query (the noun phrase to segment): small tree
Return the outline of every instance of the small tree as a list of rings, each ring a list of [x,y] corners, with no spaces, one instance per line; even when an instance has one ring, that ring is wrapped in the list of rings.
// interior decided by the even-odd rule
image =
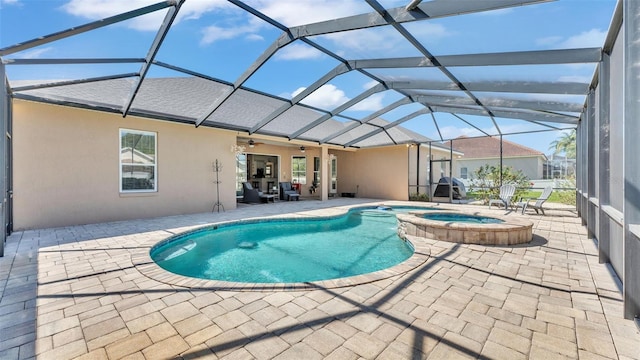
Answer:
[[[576,130],[574,129],[567,133],[563,133],[559,138],[550,143],[549,149],[554,151],[554,155],[564,153],[567,158],[576,158]]]
[[[485,204],[492,198],[497,199],[499,195],[500,179],[500,169],[492,165],[486,164],[476,170],[471,184],[474,189],[477,200],[482,200]],[[516,191],[514,195],[514,199],[518,198],[529,189],[530,185],[528,177],[523,174],[521,170],[515,170],[509,166],[502,169],[502,184],[512,184],[516,186]]]

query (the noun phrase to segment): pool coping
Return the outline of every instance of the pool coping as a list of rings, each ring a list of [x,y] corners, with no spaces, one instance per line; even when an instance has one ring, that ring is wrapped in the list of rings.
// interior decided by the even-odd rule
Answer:
[[[359,209],[371,209],[377,206],[389,206],[388,202],[378,204],[356,205],[309,211],[305,212],[218,222],[195,227],[167,237],[161,240],[153,239],[148,239],[144,242],[131,254],[132,265],[145,276],[156,281],[170,285],[194,289],[245,291],[289,291],[312,290],[320,288],[338,288],[364,284],[382,280],[405,274],[425,263],[430,257],[430,248],[427,242],[404,239],[414,249],[413,253],[409,258],[398,264],[388,268],[369,273],[348,277],[326,280],[305,282],[283,283],[259,283],[235,282],[194,278],[172,273],[156,264],[150,256],[151,249],[178,236],[204,230],[208,228],[266,221],[292,221],[314,219],[331,219],[346,215],[350,210]]]

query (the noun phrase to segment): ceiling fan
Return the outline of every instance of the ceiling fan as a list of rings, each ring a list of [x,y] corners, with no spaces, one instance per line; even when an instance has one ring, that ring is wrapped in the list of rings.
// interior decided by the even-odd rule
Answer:
[[[249,148],[252,148],[258,145],[262,145],[264,143],[259,142],[255,142],[253,139],[249,139],[247,143]]]

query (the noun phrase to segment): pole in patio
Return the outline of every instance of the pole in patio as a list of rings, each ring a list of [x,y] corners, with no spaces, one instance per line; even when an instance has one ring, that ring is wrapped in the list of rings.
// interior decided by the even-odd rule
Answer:
[[[219,185],[222,181],[219,181],[219,174],[222,170],[222,165],[217,158],[213,164],[212,163],[213,171],[216,175],[216,179],[214,182],[216,185],[216,201],[214,205],[213,206],[212,211],[213,213],[217,207],[218,211],[219,212],[220,212],[220,208],[222,208],[223,212],[225,211],[224,206],[219,200]]]

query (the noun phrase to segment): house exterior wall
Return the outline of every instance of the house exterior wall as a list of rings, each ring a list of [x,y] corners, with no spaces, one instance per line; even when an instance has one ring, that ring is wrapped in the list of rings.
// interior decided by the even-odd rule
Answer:
[[[544,162],[541,156],[536,156],[534,157],[508,157],[503,158],[503,166],[521,170],[525,176],[532,180],[543,179],[543,166]],[[461,178],[461,168],[466,167],[467,169],[468,179],[472,179],[472,174],[479,168],[487,164],[499,167],[500,163],[499,158],[470,159],[460,158],[454,164],[454,177]]]
[[[300,152],[299,146],[282,146],[270,144],[259,144],[252,148],[246,148],[244,153],[258,155],[275,156],[279,157],[279,160],[277,172],[278,178],[276,182],[292,182],[292,160],[294,156],[304,156],[306,159],[306,184],[301,184],[300,192],[303,196],[309,194],[309,188],[312,186],[314,170],[314,157],[321,157],[321,148],[315,147],[305,146],[305,153]],[[316,190],[316,195],[322,194],[320,188]],[[247,145],[239,142],[238,145]],[[258,144],[261,141],[257,140]]]
[[[380,148],[362,149],[355,151],[347,151],[333,150],[329,152],[336,155],[338,164],[337,183],[337,189],[338,195],[345,192],[352,193],[358,192],[356,196],[360,197],[395,200],[408,200],[408,170],[407,149],[405,145]]]
[[[235,158],[230,149],[237,139],[233,132],[201,127],[196,129],[192,126],[120,115],[18,100],[14,100],[13,116],[14,178],[14,226],[16,230],[92,223],[210,211],[216,201],[215,175],[212,170],[212,163],[216,158],[224,165],[220,177],[220,200],[226,210],[235,209]],[[157,193],[119,193],[119,132],[120,128],[157,132]]]
[[[173,123],[130,116],[123,118],[118,114],[19,100],[14,100],[14,144],[13,173],[14,229],[18,230],[64,226],[203,212],[210,212],[216,200],[215,175],[212,170],[212,162],[218,159],[223,167],[220,177],[220,201],[227,211],[236,207],[236,160],[231,146],[238,144],[235,132]],[[401,200],[408,200],[409,151],[405,145],[354,150],[329,149],[329,153],[337,157],[338,171],[337,194],[358,192],[358,197]],[[121,193],[119,187],[120,129],[155,132],[157,145],[157,192]],[[313,179],[314,157],[321,157],[321,147],[307,146],[304,154],[297,146],[260,144],[253,148],[246,148],[246,153],[274,156],[278,156],[278,181],[291,181],[291,161],[293,156],[305,156],[307,164],[307,184],[301,186],[301,195],[308,195]],[[427,183],[428,163],[428,151],[421,149],[420,182]],[[411,165],[411,175],[416,176],[416,167]],[[320,186],[315,195],[322,195]]]

